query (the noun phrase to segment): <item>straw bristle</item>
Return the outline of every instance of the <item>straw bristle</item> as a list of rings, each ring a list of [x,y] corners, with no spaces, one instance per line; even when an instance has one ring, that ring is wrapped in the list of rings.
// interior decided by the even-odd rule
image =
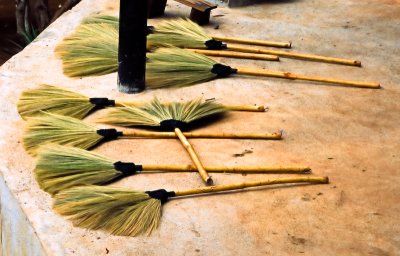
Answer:
[[[98,134],[96,128],[78,119],[44,112],[42,116],[30,117],[27,122],[27,128],[25,133],[23,136],[23,143],[25,148],[30,154],[35,155],[38,147],[46,143],[53,143],[77,147],[87,149],[92,147],[101,141],[104,137]]]
[[[175,20],[171,20],[165,21],[159,25],[157,27],[154,33],[149,35],[147,39],[149,47],[158,46],[172,45],[177,47],[190,48],[206,48],[205,42],[212,39],[212,37],[206,34],[206,32],[197,24],[193,22],[188,19],[179,19]]]
[[[105,230],[115,235],[132,236],[143,234],[149,235],[160,225],[161,211],[161,201],[150,197],[147,193],[121,188],[114,188],[98,186],[86,186],[82,187],[76,187],[62,191],[55,196],[54,210],[60,214],[67,216],[76,226],[84,228]]]
[[[65,38],[56,48],[56,53],[62,58],[64,72],[67,76],[74,77],[100,75],[112,73],[117,71],[118,61],[118,29],[113,25],[97,23],[99,24],[88,24],[79,26],[73,34]]]
[[[61,115],[69,116],[81,119],[85,117],[95,106],[94,104],[90,103],[89,98],[81,94],[63,89],[59,87],[48,85],[41,85],[37,88],[24,91],[21,95],[17,105],[18,111],[22,118],[41,115],[44,111]]]
[[[45,191],[51,194],[54,194],[62,190],[76,186],[85,185],[100,185],[111,181],[122,175],[122,172],[115,170],[113,161],[102,156],[89,151],[73,147],[57,145],[55,144],[49,144],[41,147],[38,151],[38,157],[36,167],[34,171],[35,175],[40,187]]]
[[[141,107],[122,107],[110,109],[104,116],[99,119],[100,122],[122,126],[128,127],[133,126],[160,126],[160,123],[165,120],[169,120],[173,119],[187,123],[213,115],[223,113],[228,110],[221,105],[220,105],[212,101],[203,101],[200,99],[190,101],[182,103],[176,102],[165,104],[161,103],[156,97],[153,101]]]
[[[177,48],[160,48],[151,53],[147,53],[148,61],[146,68],[146,86],[151,88],[170,87],[180,87],[197,83],[205,82],[216,78],[218,76],[210,71],[217,62],[203,55]]]
[[[119,17],[115,16],[108,15],[102,14],[96,14],[98,15],[93,15],[85,18],[84,20],[83,18],[82,24],[100,24],[98,23],[104,24],[108,24],[113,25],[118,27],[119,25]]]

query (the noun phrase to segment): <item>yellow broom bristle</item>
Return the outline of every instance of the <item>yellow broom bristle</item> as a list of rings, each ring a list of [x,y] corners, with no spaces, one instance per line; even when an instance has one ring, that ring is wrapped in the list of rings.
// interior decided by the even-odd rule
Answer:
[[[41,116],[32,117],[27,120],[27,128],[23,136],[23,145],[29,154],[36,155],[38,147],[47,143],[52,143],[77,147],[87,149],[92,147],[105,138],[98,134],[96,128],[77,119],[73,118],[44,112]]]
[[[79,227],[93,229],[100,229],[110,232],[115,235],[130,236],[134,236],[142,234],[150,235],[152,231],[156,229],[160,223],[162,206],[161,201],[150,197],[147,193],[128,189],[99,186],[84,186],[82,187],[76,187],[62,191],[54,196],[55,200],[53,207],[55,211],[73,221],[74,225]]]
[[[63,89],[59,87],[48,85],[41,85],[37,88],[23,91],[17,104],[17,108],[19,113],[23,119],[33,116],[40,115],[45,111],[61,115],[74,117],[80,119],[84,118],[88,113],[94,109],[97,106],[89,102],[89,98],[81,94]]]
[[[178,87],[185,86],[197,83],[206,82],[216,78],[218,76],[210,71],[217,62],[203,55],[178,48],[160,48],[151,53],[147,53],[148,61],[146,68],[146,85],[150,88],[173,87]]]
[[[37,163],[34,172],[39,185],[43,190],[51,194],[54,194],[62,190],[76,186],[85,185],[99,185],[107,183],[124,174],[121,172],[116,170],[113,161],[95,153],[78,148],[53,144],[48,144],[39,148],[37,156]]]
[[[62,58],[64,72],[67,76],[74,77],[78,77],[109,74],[117,71],[118,67],[118,29],[113,25],[97,23],[99,24],[89,24],[79,26],[73,34],[65,38],[57,47],[55,51],[58,56]]]
[[[221,114],[227,111],[225,107],[212,101],[204,101],[201,99],[194,100],[182,103],[176,102],[166,104],[162,103],[156,98],[153,101],[141,107],[122,107],[110,109],[105,115],[98,119],[99,122],[127,127],[134,126],[159,126],[162,121],[171,119],[181,121],[185,123],[189,123],[212,115]]]
[[[104,24],[108,24],[113,25],[118,27],[119,25],[119,17],[115,16],[108,15],[102,14],[96,14],[98,15],[93,15],[85,18],[84,20],[83,18],[82,24],[100,24],[98,23]]]

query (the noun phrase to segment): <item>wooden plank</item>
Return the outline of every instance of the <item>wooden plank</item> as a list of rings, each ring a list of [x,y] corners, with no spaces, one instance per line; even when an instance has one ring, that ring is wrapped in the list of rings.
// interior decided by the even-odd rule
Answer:
[[[211,3],[207,1],[201,0],[174,0],[176,1],[183,4],[193,8],[197,10],[202,12],[209,11],[209,10],[217,8],[217,5]]]

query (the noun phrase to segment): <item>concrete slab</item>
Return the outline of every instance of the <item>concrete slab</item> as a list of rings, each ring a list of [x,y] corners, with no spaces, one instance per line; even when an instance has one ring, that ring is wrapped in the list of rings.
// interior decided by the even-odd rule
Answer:
[[[20,233],[31,237],[33,249],[27,250],[26,239],[10,251],[3,249],[3,255],[293,255],[400,255],[400,192],[399,188],[400,146],[399,142],[400,104],[399,73],[400,1],[378,0],[294,1],[270,2],[238,9],[220,9],[213,11],[212,24],[206,28],[216,34],[275,40],[291,40],[294,44],[294,50],[363,60],[364,68],[358,68],[285,59],[278,63],[255,61],[223,60],[230,64],[243,64],[297,72],[363,80],[380,81],[385,89],[375,90],[337,87],[305,82],[286,81],[275,79],[233,78],[220,80],[180,89],[148,91],[138,95],[121,95],[116,90],[116,74],[93,78],[71,79],[62,75],[61,63],[52,53],[56,44],[79,24],[80,19],[91,13],[104,11],[117,14],[113,1],[103,0],[86,0],[53,24],[31,45],[0,68],[1,107],[0,162],[3,184],[9,190],[1,189],[2,209],[14,199],[26,221],[27,232]],[[34,160],[23,150],[20,140],[24,123],[17,114],[15,104],[22,90],[35,87],[39,83],[55,84],[93,96],[105,95],[120,99],[149,99],[156,95],[162,99],[177,100],[188,100],[199,96],[214,97],[224,103],[267,104],[271,110],[266,113],[233,113],[224,121],[202,129],[210,131],[271,131],[285,129],[285,141],[191,140],[205,163],[233,165],[264,164],[310,165],[316,175],[328,175],[332,181],[329,185],[265,189],[224,195],[174,200],[165,205],[161,227],[150,237],[116,237],[100,231],[91,231],[73,227],[70,222],[51,211],[52,198],[38,188],[33,176]],[[123,140],[102,145],[95,151],[116,159],[150,163],[184,164],[191,163],[183,148],[174,140]],[[147,190],[155,188],[178,189],[203,186],[197,173],[185,174],[139,175],[122,180],[115,185]],[[215,183],[222,184],[238,181],[261,179],[264,175],[240,175],[214,174]],[[182,6],[171,2],[167,8],[167,18],[180,16],[188,11]],[[8,234],[22,231],[18,225],[2,225],[2,241]],[[247,149],[254,153],[239,158],[232,155]],[[10,215],[20,216],[15,208]]]

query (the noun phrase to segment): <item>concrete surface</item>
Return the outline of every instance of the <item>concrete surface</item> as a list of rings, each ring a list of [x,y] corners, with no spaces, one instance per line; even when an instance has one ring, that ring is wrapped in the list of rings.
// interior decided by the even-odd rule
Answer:
[[[117,13],[115,6],[108,0],[86,0],[52,25],[31,45],[0,68],[1,107],[0,170],[11,197],[15,199],[40,242],[45,255],[400,255],[400,206],[399,173],[400,161],[399,128],[400,99],[399,76],[400,1],[354,0],[277,1],[238,9],[220,9],[213,11],[212,23],[208,28],[212,33],[278,40],[293,40],[294,50],[362,60],[364,67],[358,68],[285,59],[278,63],[255,61],[223,60],[233,65],[237,63],[303,73],[381,82],[384,88],[380,90],[359,89],[274,79],[235,78],[220,80],[180,89],[148,91],[138,95],[120,95],[116,89],[116,74],[93,78],[71,79],[62,75],[61,62],[54,57],[53,50],[56,44],[74,28],[87,14],[104,10],[110,13]],[[224,103],[267,104],[271,109],[266,113],[233,113],[223,122],[213,124],[204,129],[211,131],[273,131],[285,129],[285,141],[192,140],[204,163],[233,165],[255,164],[310,165],[316,175],[330,176],[331,184],[325,185],[253,190],[247,192],[174,200],[165,205],[160,229],[151,236],[134,238],[113,236],[101,231],[91,231],[73,227],[71,223],[51,210],[52,198],[39,189],[33,177],[34,160],[23,150],[20,139],[24,123],[17,114],[15,104],[21,90],[34,87],[40,83],[55,84],[93,96],[107,96],[122,99],[149,99],[156,95],[162,99],[187,100],[200,96],[216,98]],[[133,160],[139,163],[161,163],[182,164],[191,162],[183,149],[176,140],[122,140],[101,145],[95,151],[119,160]],[[139,175],[122,180],[115,185],[147,190],[155,188],[178,189],[202,186],[202,182],[196,173]],[[213,174],[216,184],[259,179],[266,175],[243,175]],[[188,10],[178,4],[170,3],[167,10],[167,17],[179,16]],[[34,255],[21,247],[16,247],[11,255]],[[232,156],[246,150],[254,152],[241,157]],[[19,232],[18,226],[11,225],[12,233]],[[5,203],[2,189],[2,209]],[[6,235],[3,225],[2,235]]]

